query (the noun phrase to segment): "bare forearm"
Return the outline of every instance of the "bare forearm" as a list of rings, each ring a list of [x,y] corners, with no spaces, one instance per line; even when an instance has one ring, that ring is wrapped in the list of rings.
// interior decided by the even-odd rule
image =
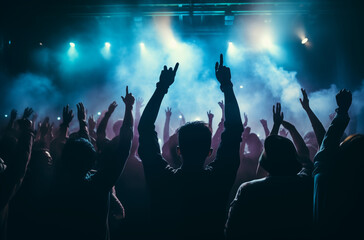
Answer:
[[[168,141],[170,134],[169,135],[170,121],[170,117],[166,117],[164,128],[163,135],[163,142],[166,143]]]
[[[324,127],[320,121],[311,109],[312,108],[308,108],[307,110],[306,108],[306,112],[312,125],[314,132],[315,133],[318,144],[321,145],[322,142],[325,135],[326,131]]]

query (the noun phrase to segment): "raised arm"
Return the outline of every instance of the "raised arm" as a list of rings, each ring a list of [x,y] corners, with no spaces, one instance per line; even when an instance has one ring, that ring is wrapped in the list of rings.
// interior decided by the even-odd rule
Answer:
[[[305,169],[312,171],[313,169],[313,164],[310,159],[309,150],[301,135],[299,133],[294,125],[286,121],[283,121],[282,124],[289,132],[292,137],[295,146],[297,150],[297,153],[299,157],[299,160]]]
[[[92,138],[96,139],[97,136],[96,135],[95,129],[96,125],[96,120],[95,122],[94,118],[93,115],[89,116],[88,121],[88,126],[89,134]]]
[[[20,128],[20,134],[15,152],[14,157],[8,164],[5,170],[0,176],[0,213],[4,207],[11,199],[19,188],[25,175],[30,158],[31,154],[33,139],[34,136],[31,129],[31,122],[27,119],[23,118],[17,121]]]
[[[74,116],[73,113],[73,111],[69,109],[69,105],[68,105],[63,108],[63,119],[61,124],[60,125],[60,126],[57,138],[58,138],[61,140],[66,140],[67,135],[69,127],[69,125],[71,122]]]
[[[332,176],[330,176],[332,170],[337,168],[336,164],[343,164],[335,160],[340,156],[339,153],[340,140],[350,120],[348,113],[352,100],[352,96],[351,92],[344,89],[339,92],[336,96],[336,100],[338,107],[336,110],[337,114],[333,120],[325,135],[319,151],[315,156],[314,169],[313,173],[314,177],[314,222],[317,228],[324,232],[329,231],[329,226],[327,226],[328,218],[332,215],[330,207],[327,206],[327,192],[330,191],[330,184]]]
[[[214,162],[210,164],[216,171],[223,175],[226,182],[229,186],[235,179],[235,175],[240,163],[239,148],[240,150],[241,135],[244,130],[240,114],[239,108],[233,89],[233,85],[231,81],[231,77],[230,68],[223,66],[223,56],[221,53],[220,58],[220,63],[216,63],[215,67],[215,71],[216,77],[220,84],[220,88],[224,94],[225,106],[225,114],[224,131],[221,135],[221,141],[218,149],[216,158]]]
[[[265,134],[265,138],[267,138],[270,134],[269,128],[268,127],[267,120],[263,119],[261,119],[260,122],[262,124]]]
[[[170,124],[170,120],[172,113],[171,108],[167,107],[166,111],[165,109],[166,116],[165,125],[164,123],[163,139],[163,143],[166,143],[168,140],[170,136],[169,132]]]
[[[81,137],[90,140],[88,129],[86,121],[86,112],[84,106],[82,102],[81,102],[76,105],[77,107],[77,113],[79,124],[79,133],[78,131],[79,137]]]
[[[301,89],[303,97],[303,99],[300,98],[300,101],[303,108],[306,112],[308,116],[314,131],[318,143],[320,146],[322,142],[325,134],[326,132],[324,127],[313,111],[311,109],[309,105],[309,100],[306,92],[305,89]]]
[[[213,128],[212,127],[214,115],[215,114],[211,113],[211,110],[207,112],[208,120],[208,127],[210,128],[211,132],[213,132]]]
[[[118,105],[117,104],[114,100],[110,105],[109,104],[108,110],[105,114],[97,128],[97,133],[96,131],[97,137],[97,142],[103,141],[106,137],[106,130],[108,122],[112,114]]]
[[[146,173],[146,178],[149,172],[162,171],[166,167],[167,163],[162,157],[160,152],[160,148],[157,135],[154,124],[156,120],[160,107],[162,101],[165,95],[168,91],[169,86],[174,82],[175,76],[179,65],[177,62],[174,69],[170,68],[169,69],[165,66],[160,75],[160,78],[155,91],[146,106],[141,117],[138,128],[139,134],[139,147],[138,152],[141,159],[143,163],[144,169]]]
[[[281,104],[279,103],[277,103],[275,107],[273,104],[273,120],[274,122],[272,130],[270,134],[271,135],[278,135],[278,132],[281,124],[282,124],[284,116],[282,111],[281,113]]]
[[[132,137],[133,139],[133,116],[132,112],[135,99],[132,94],[128,92],[128,87],[126,87],[126,93],[125,97],[121,97],[125,105],[125,109],[124,120],[122,125],[120,129],[119,136],[116,136],[105,148],[101,155],[101,159],[103,167],[98,174],[99,181],[110,190],[115,183],[119,177],[123,169],[130,152]]]
[[[12,109],[10,114],[10,118],[7,126],[7,130],[9,130],[13,129],[15,118],[16,120],[17,115],[17,111],[14,109]]]

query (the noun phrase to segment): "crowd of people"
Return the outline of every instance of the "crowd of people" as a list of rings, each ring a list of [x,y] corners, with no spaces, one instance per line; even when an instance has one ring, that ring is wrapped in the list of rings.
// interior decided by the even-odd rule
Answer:
[[[302,137],[294,124],[286,121],[279,102],[273,105],[273,128],[269,130],[266,118],[260,121],[266,136],[262,140],[249,125],[248,117],[244,112],[244,122],[234,93],[230,70],[224,63],[221,55],[214,69],[225,100],[218,102],[221,109],[221,119],[215,132],[212,128],[213,114],[207,111],[208,123],[200,121],[186,122],[182,116],[179,129],[170,134],[171,108],[165,109],[165,121],[162,142],[158,137],[155,124],[164,97],[175,80],[179,64],[172,68],[164,66],[153,94],[143,110],[143,99],[134,97],[126,86],[126,95],[121,97],[125,107],[124,118],[112,124],[112,133],[108,131],[108,121],[118,105],[114,101],[97,121],[91,117],[87,118],[85,106],[81,103],[77,104],[78,131],[69,133],[70,124],[75,115],[68,105],[63,108],[62,123],[56,128],[47,116],[36,127],[37,117],[32,108],[26,108],[19,119],[16,110],[11,111],[8,125],[2,128],[0,142],[0,239],[8,240],[27,239],[186,239],[339,239],[363,239],[364,193],[364,134],[346,134],[345,130],[350,120],[348,113],[352,100],[351,92],[343,89],[336,96],[337,107],[330,126],[326,129],[311,109],[306,91],[302,89],[301,105],[314,129]]]

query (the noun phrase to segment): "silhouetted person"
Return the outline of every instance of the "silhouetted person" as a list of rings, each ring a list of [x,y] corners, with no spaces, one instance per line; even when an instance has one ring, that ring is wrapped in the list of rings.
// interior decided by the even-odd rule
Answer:
[[[6,239],[7,218],[9,211],[9,204],[17,192],[21,185],[24,177],[26,173],[28,164],[30,159],[33,140],[34,135],[33,135],[31,126],[32,126],[31,122],[26,118],[30,116],[24,114],[23,118],[15,122],[19,128],[19,136],[14,151],[9,150],[11,151],[7,154],[8,159],[6,159],[7,161],[2,163],[3,167],[2,166],[3,170],[0,174],[0,239]]]
[[[109,239],[108,219],[110,192],[121,172],[128,156],[133,135],[133,124],[132,109],[134,102],[134,97],[126,89],[126,98],[122,97],[126,106],[125,111],[125,117],[119,135],[110,142],[105,148],[100,157],[102,163],[99,169],[93,170],[97,153],[87,137],[86,116],[83,104],[78,104],[78,117],[80,124],[80,130],[74,138],[70,138],[66,143],[63,150],[61,159],[56,169],[56,176],[55,183],[52,190],[49,225],[46,229],[50,230],[48,239]]]
[[[277,135],[280,126],[283,121],[283,114],[280,114],[280,104],[277,104],[277,110],[274,114],[274,125],[270,136],[264,141],[264,149],[260,159],[260,166],[269,173],[268,177],[248,182],[241,185],[231,206],[228,219],[226,225],[226,236],[228,240],[235,239],[310,239],[312,234],[312,196],[313,184],[311,176],[304,173],[298,174],[302,167],[298,159],[295,147],[289,139]]]
[[[174,69],[165,67],[160,76],[160,80],[154,93],[143,113],[139,125],[139,155],[143,162],[147,185],[150,191],[152,223],[152,239],[223,239],[223,231],[226,214],[227,202],[230,190],[235,179],[236,172],[239,165],[239,148],[243,127],[240,116],[239,108],[232,87],[230,69],[223,65],[223,59],[221,54],[220,64],[216,63],[216,76],[221,85],[225,98],[225,129],[221,137],[221,142],[215,160],[204,169],[204,162],[211,153],[211,131],[204,122],[194,122],[188,123],[181,127],[178,132],[179,151],[183,163],[179,169],[172,169],[162,157],[154,124],[156,120],[162,100],[169,87],[174,81],[176,71],[178,67],[178,62]]]
[[[348,113],[352,100],[351,92],[342,89],[336,96],[336,100],[338,107],[336,110],[336,115],[324,137],[319,153],[315,156],[314,181],[314,221],[317,232],[317,239],[364,239],[363,221],[364,211],[364,179],[363,175],[364,167],[364,136],[359,134],[350,136],[340,144],[340,140],[350,120]]]

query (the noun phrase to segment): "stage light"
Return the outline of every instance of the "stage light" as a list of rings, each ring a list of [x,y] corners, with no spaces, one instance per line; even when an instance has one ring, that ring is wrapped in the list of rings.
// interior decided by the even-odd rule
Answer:
[[[201,121],[201,120],[198,116],[197,118],[196,116],[195,121]]]
[[[140,42],[139,46],[140,44],[140,47],[145,47],[145,44],[142,42]]]
[[[228,43],[228,44],[230,48],[233,44],[230,40]]]
[[[97,115],[100,116],[101,114],[101,112],[98,112]]]
[[[43,46],[43,43],[41,42],[38,44],[41,46]]]
[[[308,42],[308,38],[306,37],[304,39],[303,38],[301,42],[303,45],[306,44]]]
[[[60,121],[61,119],[61,117],[57,117],[57,120]]]
[[[9,39],[8,44],[11,45],[11,40],[10,41]]]
[[[106,42],[105,41],[104,46],[101,50],[100,49],[101,53],[105,59],[110,59],[111,55],[110,46],[111,48],[111,44],[110,42]]]
[[[243,85],[240,85],[240,89],[244,88],[243,87]]]
[[[68,50],[67,54],[68,54],[70,60],[73,61],[78,57],[78,53],[76,48],[75,47],[75,43],[71,42],[69,43],[70,47]]]
[[[179,115],[179,118],[182,119],[182,115]]]
[[[9,116],[6,114],[3,116],[6,118]]]

